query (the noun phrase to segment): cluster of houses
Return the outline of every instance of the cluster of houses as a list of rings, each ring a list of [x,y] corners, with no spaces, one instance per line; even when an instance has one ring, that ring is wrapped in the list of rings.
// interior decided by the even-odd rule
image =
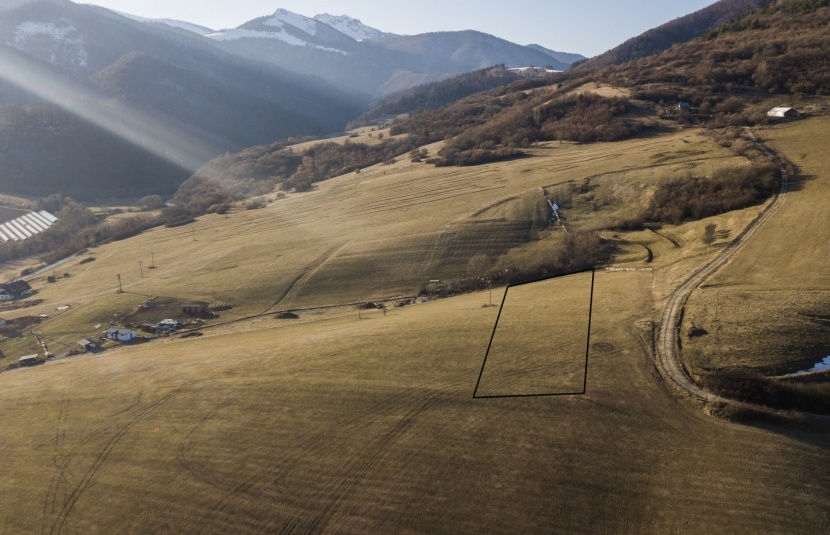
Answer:
[[[139,337],[137,329],[145,333],[156,334],[169,334],[181,329],[184,325],[180,321],[173,319],[164,319],[155,324],[147,323],[136,325],[129,324],[124,327],[111,327],[102,332],[102,337],[108,340],[125,343],[129,343]],[[182,304],[180,308],[183,314],[194,316],[198,316],[207,313],[207,306],[200,304]],[[101,344],[94,340],[86,338],[79,341],[78,344],[85,351],[95,351],[101,348]]]

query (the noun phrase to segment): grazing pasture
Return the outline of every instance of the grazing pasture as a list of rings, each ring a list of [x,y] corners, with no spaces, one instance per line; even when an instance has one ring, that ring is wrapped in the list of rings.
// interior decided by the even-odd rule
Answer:
[[[0,374],[0,435],[7,460],[0,486],[0,504],[8,532],[97,533],[259,533],[266,532],[571,533],[576,531],[663,533],[689,526],[690,531],[756,533],[760,531],[821,532],[830,521],[826,507],[828,472],[826,430],[753,428],[716,420],[664,389],[650,362],[647,350],[650,275],[644,271],[598,275],[591,383],[586,397],[475,400],[472,392],[496,313],[484,292],[398,309],[360,321],[350,310],[295,324],[274,320],[253,330],[225,331],[185,340],[171,340]]]
[[[830,205],[827,201],[827,193],[830,189],[830,158],[823,148],[829,141],[830,118],[819,117],[762,130],[758,136],[773,149],[785,156],[797,169],[785,201],[771,220],[765,224],[728,265],[691,296],[683,330],[685,335],[693,324],[704,328],[709,335],[684,339],[686,365],[695,373],[740,367],[776,375],[807,369],[830,354],[830,279],[829,259]]]
[[[6,459],[0,485],[0,518],[7,533],[761,533],[821,533],[830,530],[830,435],[825,424],[770,420],[739,423],[718,419],[675,392],[658,374],[651,352],[653,324],[670,289],[750,220],[759,207],[718,216],[718,230],[725,233],[710,247],[701,241],[706,221],[638,231],[613,230],[614,222],[647,201],[660,179],[691,171],[702,173],[744,161],[692,130],[608,144],[541,144],[526,159],[466,169],[433,167],[409,162],[381,165],[319,184],[317,190],[273,201],[262,209],[205,216],[187,227],[153,229],[131,239],[98,247],[58,268],[71,275],[48,284],[45,273],[32,281],[37,293],[27,307],[3,311],[7,319],[49,317],[1,344],[4,365],[38,347],[35,335],[54,348],[69,346],[110,322],[129,317],[148,297],[228,305],[217,322],[200,326],[201,336],[173,337],[0,373],[0,439]],[[535,226],[533,215],[542,192],[575,186],[569,207],[562,208],[569,230],[597,230],[620,245],[615,263],[597,271],[591,328],[589,383],[586,395],[537,398],[473,399],[473,394],[498,311],[483,292],[380,310],[357,310],[356,303],[414,295],[425,282],[469,273],[473,254],[537,253],[566,231]],[[514,294],[538,309],[554,304],[564,317],[586,318],[585,282],[560,285],[564,278]],[[482,386],[492,391],[538,386],[526,379],[539,377],[539,358],[514,359],[507,338],[494,365]],[[507,323],[516,341],[551,326],[541,316],[517,306]],[[583,319],[561,327],[563,347],[585,342]],[[277,312],[295,311],[297,319],[277,320]]]

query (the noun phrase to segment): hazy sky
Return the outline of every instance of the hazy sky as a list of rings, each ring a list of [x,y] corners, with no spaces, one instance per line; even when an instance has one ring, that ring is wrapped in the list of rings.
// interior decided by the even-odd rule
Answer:
[[[380,30],[401,34],[413,34],[437,31],[472,29],[482,31],[521,44],[535,43],[558,51],[575,52],[588,56],[597,55],[646,30],[712,4],[716,0],[405,0],[100,0],[90,2],[107,8],[150,18],[173,18],[217,29],[233,28],[251,19],[273,13],[278,7],[311,17],[319,13],[346,14]]]

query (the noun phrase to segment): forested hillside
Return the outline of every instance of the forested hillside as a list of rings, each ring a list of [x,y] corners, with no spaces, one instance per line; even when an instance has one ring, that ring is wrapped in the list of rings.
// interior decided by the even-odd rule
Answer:
[[[498,65],[458,76],[442,81],[425,84],[398,94],[388,96],[352,123],[356,125],[362,125],[383,117],[406,113],[417,113],[425,110],[436,109],[450,104],[468,96],[512,83],[520,79],[519,75],[510,71],[503,65]]]
[[[191,180],[219,185],[231,194],[274,188],[307,190],[316,182],[402,156],[438,166],[464,166],[522,157],[527,147],[536,142],[556,140],[578,142],[617,141],[662,124],[657,120],[696,123],[712,127],[739,126],[767,120],[765,111],[748,105],[751,99],[776,94],[827,94],[830,90],[830,53],[825,32],[830,22],[830,8],[825,0],[783,0],[661,54],[592,72],[576,70],[546,78],[520,80],[463,98],[436,109],[434,105],[502,75],[492,68],[434,85],[377,108],[391,113],[395,106],[425,106],[423,111],[393,121],[389,137],[370,147],[358,143],[323,145],[295,154],[283,144],[259,147],[214,161]],[[739,186],[741,198],[756,199],[770,194],[767,186],[761,194]],[[444,140],[444,145],[432,154],[418,152],[417,147]],[[673,111],[679,101],[691,102],[694,113]],[[602,86],[612,88],[610,94],[590,89]],[[729,134],[721,141],[728,146],[736,141]]]
[[[573,65],[584,71],[616,65],[643,58],[666,50],[676,44],[684,43],[722,25],[741,18],[759,8],[770,4],[773,0],[721,0],[704,9],[676,19],[628,40],[616,47],[598,56]]]
[[[171,194],[190,172],[123,139],[51,104],[41,103],[25,105],[9,105],[0,107],[0,181],[3,191],[43,197],[45,192],[58,192],[80,199],[85,199],[138,196],[150,191]]]
[[[65,1],[35,1],[0,12],[0,163],[0,191],[42,196],[60,192],[80,199],[172,193],[187,176],[215,155],[295,135],[320,135],[341,129],[363,109],[364,101],[342,93],[318,79],[284,71],[272,65],[260,64],[223,52],[201,36],[135,21],[102,8]],[[134,137],[141,121],[151,125],[143,135],[146,140],[157,143],[163,128],[176,133],[167,146],[157,151],[133,147],[116,136]],[[157,154],[170,150],[165,159],[182,163],[170,146],[176,143],[187,146],[195,157],[179,166],[164,162]],[[112,134],[84,122],[95,114],[97,123],[114,125]]]
[[[780,94],[787,95],[805,94],[824,95],[830,93],[830,45],[827,39],[827,29],[830,24],[830,4],[825,0],[791,0],[780,2],[711,31],[705,36],[648,58],[599,71],[592,79],[638,89],[638,94],[653,101],[687,100],[696,105],[715,108],[730,95],[747,96]]]

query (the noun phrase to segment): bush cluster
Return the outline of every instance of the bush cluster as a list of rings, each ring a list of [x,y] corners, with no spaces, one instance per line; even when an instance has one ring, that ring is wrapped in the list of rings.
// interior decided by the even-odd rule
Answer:
[[[595,267],[610,260],[614,247],[613,241],[601,239],[597,233],[588,231],[574,231],[566,234],[558,246],[548,246],[528,252],[516,248],[492,262],[489,270],[479,266],[468,270],[469,276],[437,283],[422,287],[421,294],[445,296],[485,289],[491,284],[506,284],[515,285],[553,276],[577,272]],[[475,255],[471,260],[471,264],[477,260]]]
[[[777,409],[803,411],[824,414],[830,414],[830,383],[795,383],[791,384],[774,379],[743,369],[734,369],[706,375],[702,379],[702,386],[728,398],[755,404],[763,405]]]
[[[772,163],[718,170],[712,177],[689,176],[667,180],[659,185],[652,198],[646,213],[646,218],[651,221],[678,224],[684,220],[696,220],[752,205],[765,200],[777,192],[780,187],[780,178],[776,168]]]

